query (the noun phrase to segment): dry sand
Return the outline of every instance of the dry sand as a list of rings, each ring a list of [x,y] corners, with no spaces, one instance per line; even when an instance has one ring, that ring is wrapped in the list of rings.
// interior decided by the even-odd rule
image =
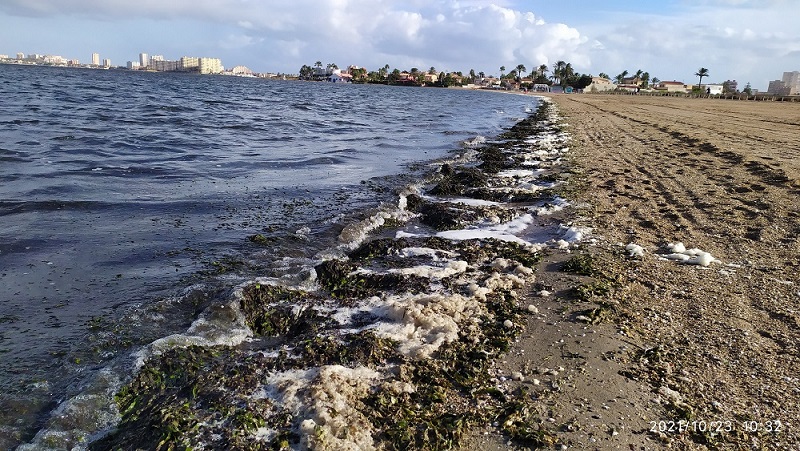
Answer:
[[[800,112],[800,104],[610,95],[560,95],[552,97],[572,136],[573,161],[566,194],[576,206],[567,219],[592,228],[597,243],[567,252],[554,252],[543,261],[530,296],[539,309],[509,357],[498,365],[497,374],[502,383],[526,386],[536,402],[543,429],[554,432],[554,447],[565,449],[800,449]],[[680,241],[688,248],[700,248],[719,260],[706,267],[680,263],[659,257],[670,253],[666,244]],[[514,448],[489,425],[473,432],[463,448],[485,450]],[[576,255],[592,255],[596,274],[588,276],[562,271],[563,263]],[[644,256],[632,258],[624,247],[631,242],[644,247]],[[576,297],[577,286],[599,287],[593,296]],[[543,288],[553,294],[547,297],[536,296]]]

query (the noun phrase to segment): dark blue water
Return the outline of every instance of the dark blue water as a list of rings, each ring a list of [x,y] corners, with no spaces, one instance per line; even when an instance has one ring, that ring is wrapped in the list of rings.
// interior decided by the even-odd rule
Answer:
[[[419,181],[432,161],[464,151],[460,143],[481,136],[493,136],[537,106],[534,98],[477,91],[342,85],[221,77],[0,65],[0,450],[24,443],[62,411],[52,412],[66,400],[85,395],[111,367],[125,371],[128,356],[147,343],[184,330],[237,283],[255,277],[300,277],[315,255],[341,246],[344,234],[383,205],[396,202],[398,190]],[[247,238],[258,233],[268,241],[255,243]]]

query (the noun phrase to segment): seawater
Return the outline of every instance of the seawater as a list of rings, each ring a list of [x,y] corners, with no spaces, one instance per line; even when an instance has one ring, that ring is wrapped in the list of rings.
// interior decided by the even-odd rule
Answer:
[[[31,441],[36,433],[70,410],[70,400],[93,398],[92,409],[101,410],[111,403],[115,384],[135,370],[137,353],[148,344],[188,330],[208,310],[229,301],[230,291],[242,282],[260,277],[281,278],[301,285],[314,261],[361,233],[358,228],[382,206],[396,202],[399,189],[419,182],[437,160],[456,157],[467,143],[495,135],[537,107],[536,98],[477,91],[315,83],[177,74],[0,65],[0,450]],[[95,416],[75,426],[87,429],[104,426]]]

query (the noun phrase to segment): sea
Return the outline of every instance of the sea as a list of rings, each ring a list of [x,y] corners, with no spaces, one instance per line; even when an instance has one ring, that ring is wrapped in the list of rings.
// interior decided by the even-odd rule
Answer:
[[[8,65],[0,65],[0,449],[32,448],[47,427],[83,427],[89,437],[114,422],[90,412],[75,411],[75,400],[92,396],[95,411],[113,411],[115,385],[101,381],[125,381],[136,369],[141,350],[154,342],[186,331],[208,310],[230,301],[231,291],[249,280],[268,278],[302,286],[314,264],[374,232],[376,212],[398,202],[398,193],[423,180],[441,161],[452,160],[536,110],[538,98],[477,90],[337,84],[186,74]]]

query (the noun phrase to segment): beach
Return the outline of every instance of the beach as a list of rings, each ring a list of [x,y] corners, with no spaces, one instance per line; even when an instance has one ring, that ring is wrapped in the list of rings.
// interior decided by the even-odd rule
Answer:
[[[540,315],[533,317],[507,356],[494,369],[498,382],[527,389],[537,404],[542,427],[553,432],[549,444],[566,449],[797,449],[800,389],[798,343],[800,336],[800,248],[797,237],[800,230],[800,108],[794,104],[703,99],[597,95],[553,95],[553,101],[571,136],[571,155],[564,195],[575,207],[568,213],[576,226],[591,228],[594,241],[547,255],[536,270],[537,282],[529,288],[528,298],[537,300]],[[509,442],[489,425],[474,431],[462,449],[515,449],[521,445]]]
[[[133,117],[128,109],[102,109],[107,122],[122,113],[145,129],[127,125],[108,135],[117,140],[108,148],[103,128],[72,131],[81,119],[27,112],[24,95],[4,130],[17,148],[1,150],[8,164],[4,219],[15,244],[0,250],[8,269],[2,273],[11,302],[5,303],[3,364],[15,372],[1,382],[10,389],[0,400],[0,447],[24,449],[148,449],[182,447],[224,449],[653,449],[742,448],[789,449],[797,443],[798,244],[797,106],[783,104],[597,95],[537,96],[442,90],[276,83],[258,84],[258,95],[225,79],[204,79],[206,91],[226,92],[218,99],[165,97],[161,122],[150,120],[153,106],[144,102]],[[385,105],[400,116],[373,119],[355,107],[329,120],[314,98]],[[150,75],[91,72],[98,82],[122,88],[144,84],[154,93],[166,89]],[[438,104],[458,112],[482,104],[468,115],[443,112],[406,124],[407,111],[392,107],[411,101],[423,112]],[[233,104],[248,114],[231,118],[224,128],[205,118],[207,102],[224,111]],[[62,242],[73,243],[68,255],[88,255],[79,244],[105,250],[107,257],[67,266]],[[204,130],[207,142],[182,141],[164,131],[176,125]],[[244,143],[237,154],[215,145],[226,129]],[[92,237],[46,235],[63,223]],[[259,119],[278,104],[286,106],[280,122]],[[65,111],[85,96],[77,95],[46,108]],[[191,79],[166,78],[174,86],[162,93],[181,92]],[[93,90],[77,73],[60,81]],[[104,228],[75,227],[83,221],[96,222],[102,212]],[[45,69],[32,74],[46,82],[60,73]],[[112,189],[136,179],[139,191]],[[211,180],[197,179],[201,167],[216,174]],[[142,257],[114,258],[115,253],[132,250]],[[16,181],[51,179],[52,187]],[[85,188],[78,194],[64,188],[76,182]],[[80,285],[88,266],[94,279]],[[45,118],[50,135],[38,137]],[[162,285],[176,292],[145,291]],[[138,140],[163,135],[153,143]]]

